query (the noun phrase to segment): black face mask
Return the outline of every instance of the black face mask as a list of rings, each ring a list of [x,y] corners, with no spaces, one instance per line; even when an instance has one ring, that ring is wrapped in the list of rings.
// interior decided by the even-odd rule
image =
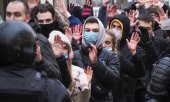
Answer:
[[[155,31],[159,29],[160,29],[159,23],[156,21],[155,20],[154,31]]]
[[[40,24],[41,30],[41,34],[48,38],[50,33],[51,33],[51,31],[55,30],[56,26],[56,22],[52,22],[54,23],[46,24]]]

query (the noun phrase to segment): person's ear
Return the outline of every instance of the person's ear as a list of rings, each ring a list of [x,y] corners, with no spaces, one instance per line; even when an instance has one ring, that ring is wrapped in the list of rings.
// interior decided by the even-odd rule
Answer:
[[[28,23],[29,22],[31,18],[29,14],[26,16],[26,22]]]

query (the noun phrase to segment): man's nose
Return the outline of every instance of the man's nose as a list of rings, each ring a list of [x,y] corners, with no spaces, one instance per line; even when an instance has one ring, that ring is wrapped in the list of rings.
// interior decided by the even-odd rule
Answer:
[[[15,19],[14,15],[11,15],[10,20],[15,20]]]

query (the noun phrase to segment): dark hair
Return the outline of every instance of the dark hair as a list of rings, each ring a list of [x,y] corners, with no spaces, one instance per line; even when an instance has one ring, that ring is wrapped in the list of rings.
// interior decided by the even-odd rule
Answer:
[[[89,19],[88,17],[85,23],[85,24],[90,23],[98,23],[98,20],[94,17],[90,17]]]
[[[115,35],[112,30],[109,29],[104,32],[112,37],[111,39],[112,41],[112,50],[113,52],[117,51],[117,39]]]
[[[169,37],[170,39],[170,30],[163,30],[163,38],[165,39]]]
[[[55,14],[56,14],[54,7],[49,3],[45,3],[47,4],[40,4],[34,7],[34,8],[31,13],[31,17],[32,17],[37,19],[37,15],[40,11],[40,13],[44,13],[49,11],[51,14],[53,18],[55,18]]]
[[[143,21],[147,23],[152,23],[152,28],[154,29],[155,22],[152,16],[148,14],[143,14],[139,16],[138,19],[139,20]]]
[[[27,1],[28,0],[13,0],[10,2],[8,3],[22,3],[24,5],[25,9],[25,14],[27,14],[25,15],[30,14],[29,7]]]
[[[147,10],[148,14],[154,13],[155,14],[159,17],[158,7],[154,6],[152,7],[151,7]]]

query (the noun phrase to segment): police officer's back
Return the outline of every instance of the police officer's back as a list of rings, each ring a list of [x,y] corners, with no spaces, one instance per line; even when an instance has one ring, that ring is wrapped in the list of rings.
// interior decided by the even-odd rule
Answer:
[[[11,22],[6,22],[2,24],[0,24],[0,102],[70,102],[70,98],[69,95],[66,90],[61,83],[57,80],[55,80],[47,78],[45,74],[43,75],[35,70],[34,69],[33,70],[37,52],[37,37],[34,33],[33,31],[26,23],[17,21],[9,21]]]

